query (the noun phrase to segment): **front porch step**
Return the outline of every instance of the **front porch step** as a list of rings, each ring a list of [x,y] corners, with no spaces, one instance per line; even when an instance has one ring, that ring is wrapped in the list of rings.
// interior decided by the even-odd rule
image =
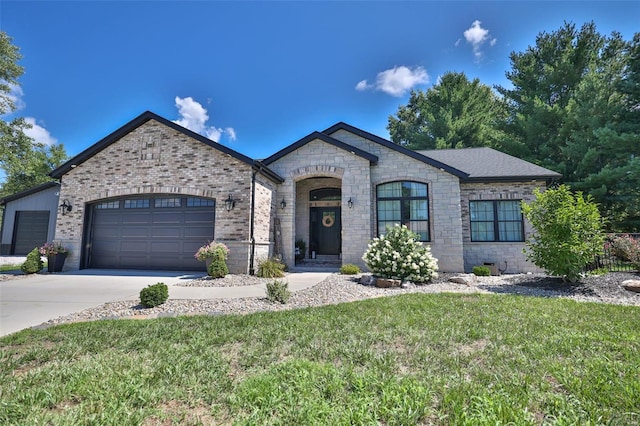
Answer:
[[[306,258],[300,261],[292,268],[289,268],[293,271],[306,271],[329,272],[335,272],[339,270],[342,265],[342,261],[339,255],[317,255],[315,259]]]

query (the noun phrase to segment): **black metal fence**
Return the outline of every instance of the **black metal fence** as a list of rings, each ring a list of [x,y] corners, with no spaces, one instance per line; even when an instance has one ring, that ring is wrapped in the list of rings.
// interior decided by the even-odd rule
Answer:
[[[587,266],[586,270],[604,269],[610,272],[619,272],[634,271],[638,269],[635,266],[619,252],[613,242],[617,237],[623,237],[628,236],[636,241],[640,244],[640,234],[608,234],[604,246],[604,252],[601,256],[597,256],[593,263]]]

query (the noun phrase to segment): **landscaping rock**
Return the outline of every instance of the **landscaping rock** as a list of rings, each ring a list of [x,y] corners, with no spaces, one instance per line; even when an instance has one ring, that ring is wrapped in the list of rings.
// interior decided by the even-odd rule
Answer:
[[[400,287],[401,284],[401,280],[391,279],[381,278],[377,278],[375,282],[376,287],[382,288],[399,287]]]
[[[626,280],[622,282],[622,287],[629,291],[640,293],[640,280]]]
[[[467,274],[463,275],[460,275],[449,278],[449,281],[455,283],[464,284],[468,286],[474,286],[476,285],[478,281],[476,276],[472,274]]]
[[[360,279],[360,284],[367,285],[374,285],[376,280],[376,278],[372,275],[363,275]]]

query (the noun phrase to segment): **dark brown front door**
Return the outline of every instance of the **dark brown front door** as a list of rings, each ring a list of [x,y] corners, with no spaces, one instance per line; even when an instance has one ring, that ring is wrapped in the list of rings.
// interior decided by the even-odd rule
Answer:
[[[341,248],[341,211],[340,207],[312,207],[310,210],[310,249],[321,255],[335,255],[340,254]]]

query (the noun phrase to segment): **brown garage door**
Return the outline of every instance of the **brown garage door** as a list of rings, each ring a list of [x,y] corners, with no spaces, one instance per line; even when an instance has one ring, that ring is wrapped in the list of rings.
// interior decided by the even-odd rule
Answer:
[[[210,199],[186,197],[156,196],[144,198],[130,198],[103,202],[92,205],[91,232],[88,259],[88,266],[92,268],[184,270],[202,270],[204,266],[192,256],[198,248],[214,238],[215,200]]]
[[[16,211],[14,227],[14,240],[13,254],[18,255],[24,255],[29,253],[33,248],[41,246],[47,241],[50,211]]]

